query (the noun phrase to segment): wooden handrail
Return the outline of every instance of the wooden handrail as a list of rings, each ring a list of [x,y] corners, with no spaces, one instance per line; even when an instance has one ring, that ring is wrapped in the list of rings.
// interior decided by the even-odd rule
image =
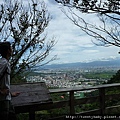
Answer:
[[[85,104],[86,102],[89,103],[93,102],[94,99],[100,103],[100,108],[96,110],[88,111],[86,113],[84,112],[78,114],[84,114],[91,113],[92,115],[92,111],[95,115],[95,112],[101,114],[99,115],[103,115],[110,109],[112,109],[112,105],[108,108],[106,108],[105,103],[106,98],[108,98],[112,99],[112,95],[105,95],[105,90],[108,88],[116,87],[120,87],[120,83],[117,83],[113,84],[107,84],[90,87],[84,88],[71,88],[55,89],[51,89],[49,90],[50,94],[56,93],[60,93],[69,92],[69,100],[63,101],[53,101],[53,103],[49,102],[51,103],[45,103],[41,104],[37,103],[32,106],[33,105],[23,106],[25,105],[21,106],[15,106],[16,113],[22,113],[29,112],[30,109],[32,109],[32,113],[30,114],[33,114],[35,110],[36,111],[47,110],[60,108],[68,106],[70,106],[70,112],[71,116],[72,114],[76,114],[75,112],[75,108],[74,108],[76,105]],[[94,90],[99,90],[99,95],[95,97],[93,97],[77,99],[74,98],[74,92],[79,91]],[[30,116],[29,120],[35,120],[34,115],[28,115]],[[120,94],[113,94],[113,96],[120,96]],[[120,105],[116,106],[113,107],[114,108],[120,107]]]
[[[107,88],[116,87],[120,87],[120,83],[115,83],[113,84],[106,84],[94,86],[81,88],[79,87],[63,88],[57,89],[49,89],[49,90],[51,94],[54,93],[59,93],[66,92],[75,91],[73,92],[77,91],[81,91],[90,90],[103,88]]]

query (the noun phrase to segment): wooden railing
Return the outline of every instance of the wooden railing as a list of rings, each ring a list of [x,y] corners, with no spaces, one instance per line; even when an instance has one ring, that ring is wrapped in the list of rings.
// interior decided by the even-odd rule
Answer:
[[[49,110],[54,109],[62,108],[66,107],[65,108],[69,106],[70,113],[69,111],[68,115],[100,115],[113,114],[114,116],[115,109],[118,112],[120,108],[120,104],[116,105],[117,106],[112,106],[106,107],[106,101],[111,101],[116,98],[116,101],[119,97],[120,99],[120,93],[108,94],[106,94],[106,90],[109,88],[114,88],[114,87],[118,89],[120,88],[120,83],[117,83],[113,84],[107,84],[96,86],[91,87],[87,88],[73,88],[55,89],[50,89],[50,94],[59,93],[69,93],[69,100],[61,101],[56,101],[45,103],[40,104],[38,103],[34,104],[34,106],[30,105],[20,106],[15,106],[16,114],[29,112],[29,120],[35,120],[35,111]],[[94,110],[85,111],[78,113],[76,113],[75,108],[75,106],[84,104],[93,103],[95,102],[98,102],[99,106],[100,107]],[[96,96],[90,97],[86,97],[78,99],[75,99],[74,94],[74,92],[81,91],[86,91],[88,90],[98,90],[98,95]],[[64,115],[57,118],[58,120],[58,118],[62,120],[63,119],[67,116]],[[53,119],[55,118],[51,118],[49,119]]]

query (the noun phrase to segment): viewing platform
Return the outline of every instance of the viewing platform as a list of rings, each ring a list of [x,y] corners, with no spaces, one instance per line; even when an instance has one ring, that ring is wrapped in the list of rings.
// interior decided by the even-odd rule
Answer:
[[[108,92],[112,87],[112,89],[114,88],[119,90],[120,86],[120,83],[111,84],[107,84],[101,85],[85,88],[76,88],[76,87],[60,89],[50,89],[48,90],[44,82],[40,82],[41,83],[18,84],[16,85],[11,85],[11,90],[21,92],[20,96],[12,98],[12,102],[15,108],[16,114],[23,113],[29,113],[29,120],[35,120],[35,113],[36,111],[49,110],[63,108],[69,107],[69,110],[67,115],[63,115],[57,116],[57,120],[62,120],[66,119],[72,115],[75,117],[74,115],[78,115],[76,116],[83,115],[81,116],[88,115],[98,115],[102,116],[107,115],[115,115],[119,113],[120,109],[120,104],[118,104],[114,106],[108,106],[107,108],[107,102],[105,101],[114,101],[119,99],[120,97],[120,93],[116,92],[118,93],[109,92],[109,95]],[[86,91],[89,90],[93,90],[98,91],[98,94],[95,96],[86,97],[82,98],[76,99],[74,93],[78,91]],[[91,104],[96,102],[99,107],[96,109],[89,110],[87,111],[83,111],[78,113],[75,108],[76,106],[80,106],[79,107],[84,104]],[[62,93],[66,93],[69,95],[69,99],[67,100],[56,101],[52,100],[51,95],[58,93],[56,94]],[[56,120],[56,118],[52,117],[54,118],[50,118],[47,120]]]

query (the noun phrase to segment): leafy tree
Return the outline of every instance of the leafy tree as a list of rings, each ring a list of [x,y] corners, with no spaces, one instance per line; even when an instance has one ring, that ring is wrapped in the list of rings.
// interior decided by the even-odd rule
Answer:
[[[73,23],[90,36],[94,38],[95,38],[96,42],[93,41],[95,44],[103,46],[108,46],[113,45],[119,47],[120,47],[120,11],[120,1],[118,0],[69,0],[69,3],[68,0],[55,0],[55,1],[60,3],[68,7],[68,11],[63,11],[66,15]],[[88,20],[84,19],[81,14],[78,14],[81,12],[86,15],[94,14],[97,15],[97,16],[101,22],[101,24],[100,25],[96,23],[97,24],[89,23]],[[76,11],[77,9],[77,13]]]
[[[120,70],[118,70],[116,74],[111,77],[111,79],[107,82],[108,84],[113,83],[120,83]]]
[[[103,84],[111,84],[116,83],[120,83],[120,70],[118,70],[116,74],[111,77],[109,81],[106,81],[108,82]],[[120,102],[120,98],[116,98],[118,99],[114,98],[111,100],[107,100],[106,102],[106,106],[112,106],[119,105],[120,104],[119,100]],[[107,88],[106,90],[106,94],[116,94],[114,93],[119,94],[120,92],[119,87],[113,87],[111,88]],[[117,112],[119,112],[118,110]]]
[[[12,41],[13,53],[10,63],[11,62],[12,73],[11,77],[13,78],[17,78],[17,76],[19,76],[23,75],[24,71],[27,70],[32,67],[39,63],[44,64],[42,63],[49,54],[51,50],[55,44],[55,41],[53,37],[52,39],[47,41],[46,38],[47,35],[45,34],[44,33],[45,28],[47,27],[50,20],[50,15],[46,8],[45,3],[40,1],[36,2],[34,0],[28,1],[20,2],[17,0],[4,0],[0,6],[0,40],[3,41]],[[55,56],[50,60],[48,62],[55,59]]]

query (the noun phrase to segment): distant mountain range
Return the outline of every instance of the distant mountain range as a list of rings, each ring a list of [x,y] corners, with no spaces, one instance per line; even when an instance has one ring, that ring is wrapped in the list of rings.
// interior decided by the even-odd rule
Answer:
[[[96,61],[84,63],[84,62],[71,63],[59,64],[46,65],[42,68],[45,69],[63,69],[70,68],[68,69],[81,68],[88,68],[93,67],[91,68],[104,67],[120,67],[120,58],[116,58],[118,59],[103,60],[102,61],[100,60],[101,61]]]

